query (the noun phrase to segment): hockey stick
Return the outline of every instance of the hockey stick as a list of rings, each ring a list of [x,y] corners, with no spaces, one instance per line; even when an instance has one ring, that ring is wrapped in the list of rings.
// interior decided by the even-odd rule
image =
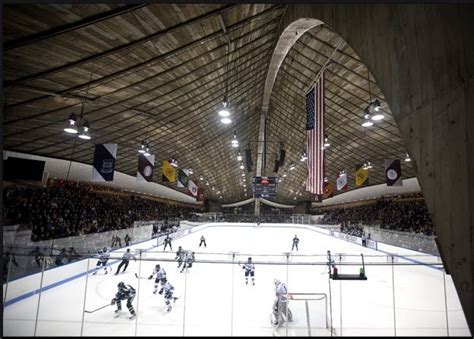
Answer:
[[[137,273],[135,273],[136,278],[139,279],[148,279],[148,277],[139,277]]]
[[[111,306],[110,302],[109,304],[107,304],[94,310],[90,311],[85,310],[84,312],[87,313],[93,313],[108,306]]]

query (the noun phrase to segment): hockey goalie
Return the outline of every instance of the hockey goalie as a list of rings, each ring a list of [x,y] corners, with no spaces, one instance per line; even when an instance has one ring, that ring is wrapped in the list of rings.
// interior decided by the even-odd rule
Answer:
[[[275,289],[275,293],[276,295],[273,306],[273,311],[271,315],[271,320],[273,325],[277,328],[281,327],[285,320],[288,320],[289,323],[293,321],[292,313],[288,306],[287,292],[287,288],[285,284],[278,279],[274,279]],[[285,318],[288,317],[288,319]]]

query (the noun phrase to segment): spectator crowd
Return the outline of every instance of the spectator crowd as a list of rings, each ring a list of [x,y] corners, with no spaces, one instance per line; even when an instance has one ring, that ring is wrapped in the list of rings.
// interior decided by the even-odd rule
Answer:
[[[374,202],[362,206],[335,208],[323,211],[324,215],[320,221],[321,224],[341,224],[345,232],[356,235],[361,232],[360,224],[371,226],[379,226],[384,229],[429,235],[433,235],[434,229],[427,207],[423,199],[416,198],[412,199],[387,199],[382,197]]]
[[[32,241],[45,240],[128,228],[133,227],[134,221],[147,220],[161,220],[171,218],[188,218],[194,210],[187,208],[169,205],[153,200],[133,195],[118,195],[103,193],[96,191],[96,186],[92,185],[61,181],[53,185],[46,187],[26,187],[13,185],[4,189],[4,202],[3,217],[4,225],[27,225],[32,231]]]

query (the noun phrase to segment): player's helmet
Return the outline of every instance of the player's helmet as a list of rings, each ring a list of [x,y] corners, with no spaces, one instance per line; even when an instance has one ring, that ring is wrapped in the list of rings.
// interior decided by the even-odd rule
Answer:
[[[275,285],[279,285],[280,284],[280,280],[278,279],[274,279],[274,283]]]
[[[103,250],[105,253],[107,251],[107,247],[104,247]]]
[[[161,281],[162,285],[164,285],[167,281],[167,279],[166,278],[162,278]]]
[[[120,289],[126,288],[125,287],[125,286],[124,282],[119,282],[118,287]]]
[[[160,265],[158,264],[156,264],[155,268],[160,268]]]
[[[251,257],[248,257],[248,261],[250,262],[252,260]]]

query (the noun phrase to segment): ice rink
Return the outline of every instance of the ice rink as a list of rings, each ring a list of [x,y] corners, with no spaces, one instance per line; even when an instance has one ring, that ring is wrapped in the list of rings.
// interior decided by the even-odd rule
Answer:
[[[399,265],[392,267],[381,252],[352,243],[309,229],[268,225],[260,227],[230,225],[209,227],[174,240],[172,250],[163,251],[163,245],[156,247],[156,239],[129,247],[136,253],[142,248],[144,261],[131,261],[126,273],[114,275],[124,249],[112,252],[111,271],[105,276],[102,269],[96,275],[86,274],[88,259],[45,272],[42,285],[48,289],[39,294],[26,294],[40,287],[39,275],[33,283],[31,277],[15,280],[8,288],[3,323],[4,336],[32,336],[35,332],[35,323],[39,300],[39,308],[36,335],[43,336],[94,336],[242,336],[307,335],[309,322],[312,335],[332,335],[325,323],[332,320],[333,336],[356,336],[441,336],[452,335],[469,336],[469,330],[450,276],[444,274],[440,266],[416,265]],[[301,301],[291,301],[289,305],[293,312],[294,321],[275,332],[269,320],[274,298],[273,281],[275,277],[286,282],[290,293],[319,293],[328,295],[328,308],[326,313],[324,300],[308,302],[308,307]],[[332,251],[338,264],[338,253],[343,253],[343,263],[360,262],[360,252],[365,256],[367,281],[330,281],[324,265],[327,249]],[[152,293],[155,280],[137,279],[135,273],[142,277],[148,277],[157,263],[165,268],[169,282],[175,287],[175,296],[179,297],[170,313],[166,312],[163,296]],[[84,313],[83,310],[92,310],[110,303],[121,280],[137,289],[137,295],[133,303],[138,315],[134,320],[129,320],[129,313],[124,303],[119,317],[114,314],[115,306],[110,306],[93,313]],[[188,273],[180,273],[174,260],[177,247],[196,252],[196,262]],[[242,265],[250,255],[256,264],[255,285],[246,285]],[[422,262],[424,257],[414,257],[413,252],[399,248],[396,252],[404,258],[397,258],[396,263],[414,263],[406,257]],[[361,265],[353,266],[339,266],[339,273],[358,273]],[[291,251],[292,239],[296,234],[300,238],[299,251]],[[201,235],[205,236],[208,247],[198,247]],[[97,259],[91,259],[89,265],[90,273],[96,265]],[[236,252],[233,265],[231,252]],[[286,265],[287,261],[301,265]],[[65,271],[59,277],[53,273]],[[292,252],[287,258],[284,252]]]

